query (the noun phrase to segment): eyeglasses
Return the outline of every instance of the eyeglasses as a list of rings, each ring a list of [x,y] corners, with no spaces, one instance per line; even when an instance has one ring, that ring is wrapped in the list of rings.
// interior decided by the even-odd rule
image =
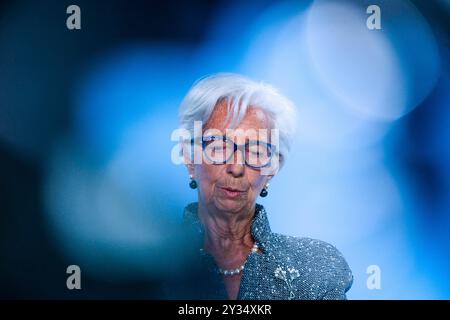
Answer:
[[[202,145],[202,149],[205,156],[212,164],[219,164],[232,163],[231,160],[234,159],[234,153],[238,150],[243,151],[245,162],[246,165],[252,168],[259,169],[270,165],[272,157],[275,153],[275,146],[265,142],[257,140],[249,140],[244,144],[239,145],[230,139],[224,136],[207,136],[203,138]],[[194,144],[194,139],[192,139],[190,143]]]

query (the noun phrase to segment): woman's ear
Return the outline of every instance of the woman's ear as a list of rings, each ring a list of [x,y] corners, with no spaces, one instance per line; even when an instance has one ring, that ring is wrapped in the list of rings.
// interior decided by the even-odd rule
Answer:
[[[183,143],[181,147],[182,147],[182,153],[184,160],[184,162],[188,171],[191,176],[194,176],[194,170],[193,155],[192,148],[194,147],[187,143]]]
[[[277,170],[281,170],[281,169],[283,166],[285,161],[284,156],[280,154],[279,157],[279,169]]]
[[[187,169],[190,176],[191,175],[193,177],[195,177],[194,170],[195,172],[194,167],[194,165],[192,164],[186,164]]]
[[[181,144],[181,151],[184,162],[186,165],[191,164],[192,164],[192,154],[191,150],[192,146],[191,146],[186,142],[185,142]]]

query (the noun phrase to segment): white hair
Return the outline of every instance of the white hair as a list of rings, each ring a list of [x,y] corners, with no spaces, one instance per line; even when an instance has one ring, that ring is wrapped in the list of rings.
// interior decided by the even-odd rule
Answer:
[[[274,128],[279,130],[279,142],[280,154],[285,158],[289,152],[295,132],[296,122],[296,110],[294,105],[290,100],[279,93],[277,89],[270,85],[262,82],[257,82],[241,75],[230,73],[218,73],[200,79],[195,83],[182,101],[179,113],[181,127],[193,133],[194,125],[194,121],[202,121],[203,127],[207,123],[215,107],[222,101],[226,101],[228,108],[228,117],[225,121],[230,121],[230,128],[235,128],[245,116],[247,111],[250,106],[261,109],[272,120]]]

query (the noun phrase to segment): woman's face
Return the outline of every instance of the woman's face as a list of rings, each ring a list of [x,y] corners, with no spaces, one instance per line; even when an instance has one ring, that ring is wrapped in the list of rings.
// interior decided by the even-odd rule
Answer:
[[[245,154],[241,150],[236,150],[230,163],[222,164],[209,164],[204,154],[202,164],[196,164],[188,166],[190,173],[197,182],[199,195],[199,201],[209,209],[232,213],[236,213],[251,209],[255,203],[257,197],[272,175],[262,175],[260,170],[246,166],[244,160]],[[256,108],[249,108],[246,115],[237,128],[235,128],[235,132],[245,132],[249,130],[258,133],[258,129],[265,129],[269,132],[267,136],[257,136],[258,140],[267,142],[270,135],[271,121],[269,117],[260,109]],[[229,124],[224,123],[227,116],[227,108],[225,102],[217,105],[204,129],[204,132],[210,129],[219,130],[224,137]],[[244,144],[248,137],[243,135],[229,137],[237,144]]]

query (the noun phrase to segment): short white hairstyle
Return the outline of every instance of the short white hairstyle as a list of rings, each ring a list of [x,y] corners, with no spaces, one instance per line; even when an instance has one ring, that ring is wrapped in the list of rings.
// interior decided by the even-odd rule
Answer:
[[[245,116],[249,107],[259,108],[270,118],[273,124],[273,129],[279,129],[279,142],[280,154],[285,158],[290,151],[296,128],[296,109],[293,103],[272,86],[263,82],[258,82],[238,74],[228,73],[219,73],[204,77],[195,82],[181,103],[179,114],[181,127],[193,133],[194,127],[194,121],[202,121],[202,125],[205,126],[210,118],[215,107],[222,101],[226,101],[228,108],[228,117],[225,121],[230,121],[230,128],[236,128]]]

